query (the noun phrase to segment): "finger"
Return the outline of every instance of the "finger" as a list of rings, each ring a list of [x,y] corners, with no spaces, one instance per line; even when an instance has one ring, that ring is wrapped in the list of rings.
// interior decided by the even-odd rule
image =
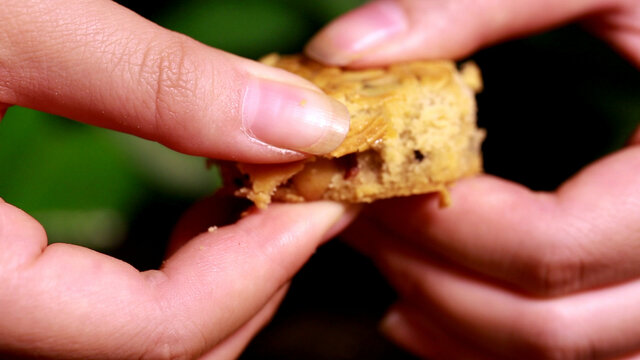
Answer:
[[[396,239],[383,235],[370,240],[368,247],[375,261],[402,297],[448,326],[463,338],[481,348],[486,347],[502,355],[501,358],[537,359],[542,358],[610,358],[634,352],[640,347],[640,329],[636,326],[640,318],[640,312],[635,305],[640,299],[640,282],[636,281],[613,287],[605,288],[554,299],[544,299],[525,295],[491,283],[432,258],[427,254]]]
[[[216,196],[204,199],[188,210],[176,226],[170,245],[169,255],[177,251],[191,239],[202,232],[215,232],[220,227],[237,220],[241,213],[247,210],[249,204],[246,200],[222,195]],[[258,317],[265,320],[257,320],[253,319],[221,344],[217,345],[214,350],[207,354],[204,358],[237,358],[233,354],[238,354],[258,330],[265,324],[270,316],[263,309]],[[359,207],[355,206],[348,209],[346,214],[339,219],[326,234],[327,238],[333,237],[348,225],[359,211]],[[272,302],[272,307],[274,312],[277,304]]]
[[[56,1],[12,0],[4,3],[6,10],[1,15],[3,45],[0,56],[0,103],[16,104],[64,116],[92,124],[125,132],[160,142],[176,150],[195,155],[252,162],[274,162],[303,158],[302,153],[326,153],[338,146],[347,132],[349,120],[346,108],[323,94],[313,85],[297,76],[208,47],[182,35],[163,29],[112,1],[90,0]]]
[[[235,330],[257,312],[274,292],[291,279],[293,275],[315,251],[318,245],[333,235],[335,225],[345,213],[345,206],[330,201],[303,204],[272,204],[267,211],[254,210],[236,224],[201,234],[187,243],[164,263],[162,270],[164,280],[158,289],[167,296],[171,294],[183,294],[172,303],[188,318],[196,319],[202,333],[211,333],[225,329],[229,332]],[[203,314],[208,314],[208,319],[226,319],[227,326],[201,318]],[[194,287],[194,278],[200,282],[209,279],[209,283]]]
[[[393,62],[418,59],[461,58],[486,45],[540,31],[562,24],[586,15],[613,7],[623,1],[597,0],[576,1],[532,0],[522,1],[494,0],[490,1],[456,0],[439,1],[435,0],[375,0],[339,18],[320,31],[307,46],[306,51],[310,56],[329,64],[358,66],[387,64]]]
[[[250,341],[271,319],[284,298],[288,288],[288,283],[275,294],[269,302],[250,320],[233,334],[219,344],[212,350],[200,358],[203,360],[237,359],[242,352],[246,347]]]
[[[427,196],[393,200],[376,204],[372,216],[412,241],[440,254],[448,259],[480,273],[500,279],[534,293],[544,295],[556,295],[629,279],[640,275],[640,269],[635,265],[640,259],[640,251],[636,245],[640,235],[640,202],[640,172],[628,170],[640,168],[640,147],[630,147],[592,164],[566,183],[555,193],[543,193],[533,192],[519,185],[489,176],[482,176],[461,181],[451,188],[452,205],[441,210],[435,197]]]
[[[392,306],[381,322],[381,329],[388,338],[401,347],[422,358],[435,360],[444,359],[496,359],[485,355],[474,345],[458,338],[451,333],[446,331],[438,322],[422,312],[417,308],[408,303],[400,301]]]
[[[240,219],[242,213],[248,209],[251,203],[245,199],[233,196],[221,195],[217,194],[213,196],[203,199],[186,211],[174,228],[167,251],[167,256],[171,256],[190,240],[202,233],[209,231],[214,231],[219,227],[229,225]]]
[[[640,20],[640,3],[632,0],[619,1],[620,5],[617,11],[613,11],[598,17],[594,17],[585,22],[587,27],[593,32],[601,37],[616,48],[622,54],[638,67],[640,67],[640,29],[637,24]]]
[[[0,273],[6,273],[25,265],[32,261],[34,257],[38,256],[47,245],[47,238],[43,227],[30,216],[19,209],[5,202],[0,197],[0,249]]]
[[[50,357],[62,356],[72,352],[80,358],[190,358],[217,344],[250,320],[291,277],[326,238],[327,233],[344,213],[344,206],[329,201],[305,204],[285,205],[274,204],[264,211],[257,211],[234,224],[201,234],[186,244],[167,260],[160,271],[139,272],[128,264],[90,250],[66,244],[52,244],[39,253],[32,249],[42,249],[45,240],[42,232],[28,237],[16,230],[35,227],[36,222],[9,205],[2,206],[2,248],[17,252],[2,257],[28,259],[11,268],[1,263],[0,282],[0,348],[20,354],[45,354]],[[3,225],[13,221],[17,218],[31,223],[17,228]],[[91,322],[91,336],[87,336],[87,322]],[[19,253],[21,248],[31,251],[31,255]]]
[[[202,233],[209,231],[216,231],[219,227],[228,225],[234,223],[240,218],[242,213],[246,212],[252,205],[251,201],[224,194],[216,194],[215,196],[203,199],[188,210],[180,220],[174,229],[169,246],[168,252],[168,256],[172,255],[190,240]],[[361,210],[361,206],[355,205],[350,205],[345,213],[333,226],[327,233],[325,237],[333,237],[349,225]]]

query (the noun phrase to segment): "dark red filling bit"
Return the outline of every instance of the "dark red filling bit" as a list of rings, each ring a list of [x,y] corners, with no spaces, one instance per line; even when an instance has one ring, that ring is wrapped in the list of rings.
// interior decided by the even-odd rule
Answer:
[[[344,169],[344,179],[347,180],[354,177],[359,173],[360,169],[356,153],[352,153],[354,154],[349,154],[344,156],[337,159],[338,164]]]

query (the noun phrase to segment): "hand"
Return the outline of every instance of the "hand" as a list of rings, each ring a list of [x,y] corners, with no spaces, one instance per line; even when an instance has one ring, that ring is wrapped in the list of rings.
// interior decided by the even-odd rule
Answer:
[[[206,233],[207,228],[220,222],[232,205],[216,200],[217,215],[209,201],[198,206],[183,220],[174,237],[172,252],[160,270],[140,273],[126,263],[81,247],[64,244],[47,245],[46,233],[32,217],[0,200],[0,353],[17,357],[106,359],[145,358],[191,358],[205,353],[212,358],[235,358],[252,335],[269,319],[286,290],[288,280],[321,243],[345,225],[339,221],[345,208],[335,203],[271,206],[268,210],[255,212],[234,224]],[[279,162],[301,159],[311,154],[328,152],[339,145],[349,127],[347,109],[301,78],[206,46],[184,36],[165,30],[109,0],[6,0],[0,18],[0,119],[10,105],[21,105],[157,141],[175,150],[194,155],[251,162]]]
[[[208,47],[192,39],[160,27],[111,1],[97,0],[6,0],[0,17],[0,115],[11,105],[20,105],[157,141],[180,152],[219,159],[230,159],[248,162],[279,162],[297,160],[311,154],[329,152],[339,145],[346,134],[349,122],[347,110],[344,106],[326,96],[314,85],[294,75]]]
[[[344,15],[323,29],[311,40],[306,49],[307,54],[325,63],[357,67],[386,64],[405,60],[420,59],[462,58],[483,47],[502,41],[535,33],[572,21],[581,21],[585,27],[607,41],[640,68],[640,43],[638,35],[639,4],[634,0],[572,0],[566,1],[542,0],[528,0],[518,1],[496,0],[479,1],[469,0],[375,0],[358,9]]]
[[[339,232],[352,215],[345,215],[344,206],[329,202],[284,205],[274,204],[264,211],[255,211],[234,224],[207,231],[211,225],[228,223],[233,217],[236,204],[227,199],[210,199],[194,207],[179,224],[173,237],[171,254],[160,270],[140,272],[124,262],[81,247],[65,244],[47,245],[46,234],[36,221],[20,210],[0,201],[0,338],[0,352],[6,355],[43,358],[125,359],[133,358],[156,359],[186,359],[205,354],[208,359],[235,359],[250,339],[270,319],[286,291],[289,280],[321,243]]]
[[[451,190],[452,206],[440,210],[436,196],[430,195],[380,202],[369,208],[344,236],[357,248],[372,258],[399,293],[399,301],[392,307],[382,323],[383,330],[391,339],[418,355],[434,359],[520,359],[635,358],[640,356],[640,309],[640,246],[640,129],[625,148],[590,165],[551,193],[534,192],[509,181],[486,175],[458,182]],[[635,64],[640,65],[640,4],[636,1],[477,1],[384,0],[373,2],[340,18],[319,33],[307,48],[309,54],[325,62],[360,67],[418,58],[458,58],[498,41],[535,32],[572,20],[582,21],[584,26],[610,43]]]

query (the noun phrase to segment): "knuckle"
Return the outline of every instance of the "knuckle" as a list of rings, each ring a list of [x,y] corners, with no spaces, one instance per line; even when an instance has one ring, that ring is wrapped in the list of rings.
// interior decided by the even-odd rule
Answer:
[[[188,354],[188,353],[181,350],[177,350],[169,344],[163,343],[157,343],[147,349],[139,358],[143,360],[184,360],[191,359],[192,355]]]
[[[173,326],[165,324],[157,327],[147,342],[147,344],[143,349],[140,359],[158,360],[185,360],[194,358],[201,352],[205,345],[204,340],[200,341],[203,337],[199,335],[196,331],[185,326]]]
[[[167,134],[166,140],[170,141],[176,134],[184,132],[184,128],[188,122],[179,120],[189,118],[198,110],[198,101],[199,83],[197,73],[197,58],[188,38],[181,35],[173,35],[169,40],[158,41],[147,45],[140,70],[140,77],[143,84],[150,92],[149,105],[153,117],[155,129],[158,134]]]
[[[529,276],[531,277],[532,291],[537,294],[543,296],[555,296],[578,290],[583,286],[585,274],[585,263],[575,250],[568,249],[566,245],[549,245],[547,249],[534,258],[530,266]]]
[[[165,274],[159,271],[149,271],[145,273],[149,282],[156,291],[156,295],[149,298],[146,304],[150,304],[154,307],[153,321],[148,322],[144,330],[147,335],[141,347],[142,351],[138,358],[142,359],[179,360],[195,358],[206,349],[208,343],[207,338],[200,327],[195,323],[187,319],[178,322],[177,318],[182,318],[177,314],[173,303],[163,294],[167,279]]]

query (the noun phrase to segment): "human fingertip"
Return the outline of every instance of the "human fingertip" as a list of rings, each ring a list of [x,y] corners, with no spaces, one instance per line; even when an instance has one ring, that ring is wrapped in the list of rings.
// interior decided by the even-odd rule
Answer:
[[[358,204],[342,204],[344,207],[344,212],[329,229],[326,234],[326,238],[332,238],[340,233],[351,224],[358,215],[362,209],[362,205]]]
[[[259,210],[267,212],[273,211],[282,215],[281,211],[289,214],[286,217],[288,222],[297,217],[304,219],[304,222],[314,228],[314,233],[318,235],[321,243],[332,238],[349,224],[355,215],[351,205],[339,202],[326,200],[317,201],[295,204],[287,204],[279,203],[271,204],[266,210]]]
[[[304,211],[323,216],[316,216],[315,219],[324,219],[327,224],[325,231],[325,233],[329,233],[337,223],[338,224],[349,212],[349,205],[344,203],[325,200],[321,200],[300,204],[300,206],[307,207]],[[282,204],[285,206],[293,204]],[[293,210],[299,212],[302,210]]]
[[[373,51],[378,47],[395,36],[404,32],[409,28],[408,20],[404,10],[395,0],[376,0],[365,5],[342,16],[321,30],[308,44],[305,49],[307,55],[321,62],[339,66],[347,65],[360,58],[364,55]]]
[[[242,110],[242,120],[244,129],[248,136],[261,142],[280,148],[317,155],[330,152],[339,146],[344,139],[349,129],[350,117],[347,108],[341,103],[320,92],[306,88],[272,80],[254,77],[250,79],[244,94]]]

